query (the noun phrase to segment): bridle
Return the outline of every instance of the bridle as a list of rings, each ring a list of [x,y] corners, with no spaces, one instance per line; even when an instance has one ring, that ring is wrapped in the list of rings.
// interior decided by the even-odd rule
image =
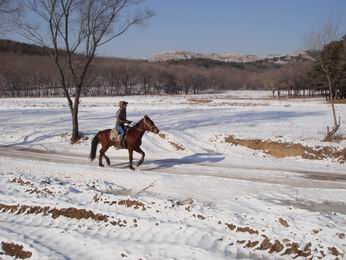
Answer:
[[[148,127],[150,132],[153,132],[153,128],[157,127],[155,125],[151,125],[147,123],[145,116],[143,120],[143,121],[146,127]],[[141,129],[143,128],[135,127],[138,129],[144,132],[147,130],[145,129]]]

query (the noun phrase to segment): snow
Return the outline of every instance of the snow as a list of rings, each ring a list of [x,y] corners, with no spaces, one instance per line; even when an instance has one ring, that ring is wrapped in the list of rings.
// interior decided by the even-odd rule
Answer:
[[[342,234],[346,234],[346,166],[330,159],[320,160],[308,160],[296,157],[277,159],[261,152],[223,142],[224,137],[230,135],[243,138],[256,138],[323,146],[330,145],[344,149],[346,142],[328,143],[321,142],[327,125],[332,125],[331,108],[321,99],[273,99],[270,92],[246,91],[236,91],[224,93],[193,96],[142,96],[91,98],[83,98],[80,107],[80,129],[89,139],[74,145],[69,144],[69,134],[71,127],[69,111],[64,98],[44,98],[0,99],[0,205],[28,205],[61,209],[72,208],[83,209],[108,216],[109,220],[105,222],[88,219],[79,219],[40,213],[0,211],[0,241],[13,242],[23,245],[24,249],[33,253],[32,259],[231,259],[235,258],[268,259],[289,259],[296,255],[283,255],[290,243],[297,242],[301,250],[311,242],[311,256],[316,258],[325,254],[327,259],[334,259],[331,248],[335,247],[341,254],[346,254],[346,239]],[[96,162],[89,162],[90,140],[99,130],[113,127],[117,103],[123,99],[128,101],[128,119],[136,121],[147,113],[167,138],[149,133],[144,135],[142,148],[146,153],[145,163],[133,172],[127,169],[127,151],[110,148],[107,153],[111,161],[111,167],[99,168]],[[265,250],[256,250],[265,238],[269,237],[272,244],[277,240],[285,246],[280,252]],[[337,112],[341,117],[341,133],[346,135],[345,105],[336,105]],[[126,206],[118,202],[128,200],[135,201],[145,206]],[[255,247],[244,247],[248,241],[259,241]],[[178,143],[185,150],[176,150],[170,142]],[[258,232],[252,233],[240,231],[246,227]],[[280,223],[280,218],[288,223],[287,227]],[[232,231],[226,224],[236,225]],[[12,259],[0,253],[0,258]],[[141,157],[135,153],[136,161]]]

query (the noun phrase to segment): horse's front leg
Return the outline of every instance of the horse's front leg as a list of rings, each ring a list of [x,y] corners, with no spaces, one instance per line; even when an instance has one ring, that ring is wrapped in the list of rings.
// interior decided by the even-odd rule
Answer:
[[[138,167],[144,162],[145,154],[145,152],[139,147],[135,149],[136,152],[141,154],[142,156],[140,160],[139,162],[138,160],[137,167]]]
[[[129,155],[129,169],[134,170],[136,169],[132,166],[133,156],[133,150],[132,149],[128,149]]]

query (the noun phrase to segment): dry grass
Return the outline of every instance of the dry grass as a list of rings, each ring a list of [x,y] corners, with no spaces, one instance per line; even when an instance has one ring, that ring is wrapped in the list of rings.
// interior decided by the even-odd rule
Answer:
[[[229,136],[225,138],[226,142],[231,144],[244,146],[256,150],[260,150],[267,154],[277,158],[292,157],[298,156],[306,159],[317,160],[321,160],[327,158],[332,158],[340,163],[344,163],[346,159],[346,148],[339,150],[333,147],[328,146],[312,148],[301,144],[289,143],[282,143],[269,140],[253,139],[240,139],[233,136]]]
[[[346,140],[346,136],[344,135],[336,135],[332,136],[332,141],[336,142],[340,142]]]
[[[333,103],[338,104],[346,104],[346,99],[338,99],[333,101],[335,102]],[[328,103],[331,103],[329,100]]]

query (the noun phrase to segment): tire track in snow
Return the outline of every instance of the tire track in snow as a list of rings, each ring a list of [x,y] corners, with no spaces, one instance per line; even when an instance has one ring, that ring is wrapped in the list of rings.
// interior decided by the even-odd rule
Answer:
[[[339,172],[333,172],[313,171],[297,169],[289,169],[274,167],[256,167],[224,163],[216,163],[194,162],[193,160],[175,159],[169,159],[165,160],[159,159],[147,159],[144,163],[138,170],[145,173],[145,171],[162,174],[187,175],[223,178],[285,185],[296,187],[310,187],[346,189],[346,175]],[[72,153],[47,151],[35,149],[17,148],[18,149],[0,147],[0,156],[9,158],[51,162],[61,164],[89,164],[87,165],[98,167],[96,162],[90,162],[87,155],[76,154]],[[127,169],[127,165],[128,157],[118,156],[115,158],[111,158],[111,167],[123,169]],[[210,154],[211,157],[216,154]]]

